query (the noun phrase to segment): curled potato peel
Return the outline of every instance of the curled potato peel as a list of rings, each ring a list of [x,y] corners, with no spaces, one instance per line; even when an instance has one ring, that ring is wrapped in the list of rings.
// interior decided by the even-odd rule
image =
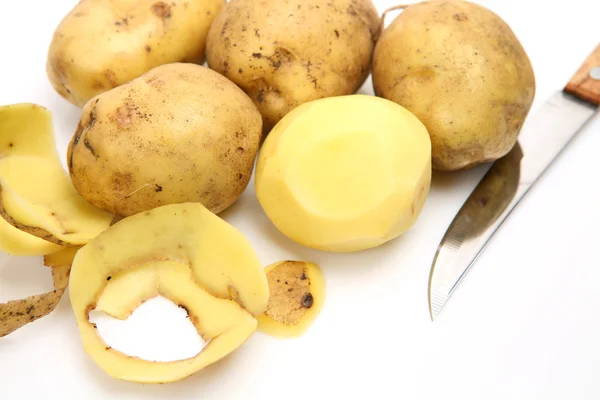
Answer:
[[[258,330],[266,334],[276,337],[296,337],[305,333],[320,313],[325,299],[325,282],[320,269],[316,264],[310,262],[286,260],[271,264],[265,268],[269,285],[270,297],[265,313],[258,317]]]
[[[145,383],[164,383],[182,379],[219,360],[243,344],[256,329],[257,322],[255,318],[265,310],[269,295],[267,280],[257,255],[242,234],[198,203],[183,203],[164,206],[122,219],[82,247],[75,258],[70,280],[70,298],[85,350],[101,368],[114,378]],[[124,320],[144,301],[160,294],[188,310],[191,322],[208,345],[194,358],[171,362],[152,362],[129,356],[107,346],[100,337],[88,317],[91,310],[95,309]]]
[[[54,290],[41,294],[32,295],[24,299],[10,301],[0,305],[0,337],[6,336],[25,325],[43,317],[52,312],[58,304],[61,299],[68,284],[70,270],[73,258],[79,247],[68,247],[44,257],[44,264],[52,269],[52,275]]]
[[[34,104],[17,104],[0,107],[0,148],[2,152],[0,158],[0,215],[3,219],[0,230],[4,237],[0,241],[0,246],[13,254],[43,255],[60,249],[53,245],[78,245],[83,244],[109,226],[112,215],[98,209],[86,202],[74,189],[55,149],[50,112],[42,107]],[[5,222],[24,233],[20,233],[6,226]],[[27,234],[41,239],[46,242],[30,238]]]

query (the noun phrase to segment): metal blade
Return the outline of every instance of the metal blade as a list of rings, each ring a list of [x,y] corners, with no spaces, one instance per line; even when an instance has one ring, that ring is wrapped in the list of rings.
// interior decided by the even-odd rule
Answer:
[[[462,207],[449,227],[438,248],[432,265],[429,282],[429,307],[432,320],[436,318],[453,293],[497,230],[531,187],[572,139],[595,114],[596,108],[569,95],[559,92],[546,101],[539,111],[527,120],[520,134],[518,145],[508,154],[494,163]]]

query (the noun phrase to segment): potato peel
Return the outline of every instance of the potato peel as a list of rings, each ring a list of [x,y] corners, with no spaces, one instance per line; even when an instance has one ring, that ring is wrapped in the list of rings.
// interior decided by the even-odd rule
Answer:
[[[226,356],[244,343],[257,328],[256,316],[264,312],[269,298],[267,279],[257,255],[242,234],[199,203],[183,203],[163,206],[125,218],[115,223],[80,249],[75,258],[70,280],[70,298],[85,351],[112,378],[142,383],[166,383],[182,379]],[[153,362],[128,356],[106,345],[89,319],[90,311],[97,310],[120,319],[126,319],[142,302],[161,294],[186,310],[199,335],[208,343],[196,356],[183,360],[168,362]]]
[[[325,299],[325,284],[320,269],[316,264],[308,262],[286,260],[269,265],[265,269],[269,286],[270,297],[265,313],[258,317],[258,330],[275,337],[296,337],[305,333],[319,314]]]
[[[6,303],[0,304],[0,337],[4,337],[18,329],[47,315],[53,311],[60,301],[68,284],[72,260],[78,248],[74,247],[65,249],[44,258],[45,265],[52,268],[52,275],[54,290],[41,294],[33,295],[23,299],[13,300]]]
[[[55,147],[51,116],[50,112],[41,106],[26,103],[0,107],[0,216],[3,220],[21,231],[55,245],[77,245],[84,244],[109,226],[113,216],[92,206],[83,199],[75,190],[61,162]],[[12,240],[3,240],[9,249],[15,249],[17,253],[51,251],[57,249],[43,242],[36,242],[3,226],[0,233],[4,235],[21,236]],[[28,250],[23,242],[31,242],[37,250]]]

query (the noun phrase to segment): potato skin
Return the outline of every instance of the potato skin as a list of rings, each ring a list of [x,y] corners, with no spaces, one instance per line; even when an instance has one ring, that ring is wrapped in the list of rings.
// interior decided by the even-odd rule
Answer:
[[[260,114],[248,96],[234,84],[210,69],[194,64],[175,63],[157,67],[128,83],[99,95],[86,104],[82,111],[80,123],[69,145],[67,159],[70,175],[74,186],[81,196],[95,206],[121,216],[127,216],[167,204],[190,202],[199,202],[214,213],[219,213],[233,203],[241,194],[249,182],[262,131],[262,123]]]
[[[206,58],[209,66],[239,85],[253,100],[262,114],[265,131],[270,130],[281,118],[298,105],[319,98],[352,94],[358,90],[369,74],[374,45],[379,35],[379,16],[371,0],[247,0],[233,0],[226,4],[215,20],[208,34]]]
[[[374,53],[373,70],[373,82],[376,95],[392,100],[413,112],[426,126],[432,138],[433,166],[436,170],[454,171],[497,159],[508,153],[517,141],[519,132],[530,110],[535,94],[535,79],[531,64],[524,49],[508,25],[493,12],[476,4],[455,0],[421,2],[408,7],[394,20],[381,36]]]
[[[47,60],[47,74],[52,85],[59,94],[70,102],[81,107],[91,98],[105,91],[130,81],[156,66],[176,62],[203,63],[206,38],[210,25],[226,0],[81,0],[61,22],[55,32],[49,48]]]

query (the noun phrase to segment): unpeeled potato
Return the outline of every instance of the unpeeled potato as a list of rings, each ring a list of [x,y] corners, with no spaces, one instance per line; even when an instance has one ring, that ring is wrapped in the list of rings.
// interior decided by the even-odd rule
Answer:
[[[83,0],[78,3],[61,22],[55,32],[48,51],[47,72],[51,83],[57,92],[71,103],[81,107],[94,96],[125,83],[160,65],[176,62],[203,63],[206,38],[210,26],[225,0]]]
[[[262,114],[266,133],[285,115],[300,104],[320,98],[353,94],[359,89],[369,74],[373,49],[379,34],[379,19],[376,9],[371,0],[232,0],[225,6],[212,25],[207,39],[207,59],[208,65],[240,86],[253,100]]]
[[[531,63],[523,47],[509,26],[497,15],[480,5],[459,0],[435,0],[418,3],[407,7],[382,34],[375,50],[373,62],[373,81],[376,94],[399,104],[411,111],[425,124],[431,137],[433,168],[440,170],[453,171],[495,160],[508,153],[515,144],[520,130],[528,114],[535,95],[535,80]]]
[[[69,145],[67,158],[69,171],[74,187],[82,197],[95,206],[116,215],[127,216],[168,204],[188,202],[199,202],[215,213],[219,213],[237,200],[249,182],[260,140],[262,123],[260,114],[248,96],[232,82],[210,69],[194,64],[175,63],[157,67],[133,81],[99,95],[89,102],[82,110],[80,122]]]

